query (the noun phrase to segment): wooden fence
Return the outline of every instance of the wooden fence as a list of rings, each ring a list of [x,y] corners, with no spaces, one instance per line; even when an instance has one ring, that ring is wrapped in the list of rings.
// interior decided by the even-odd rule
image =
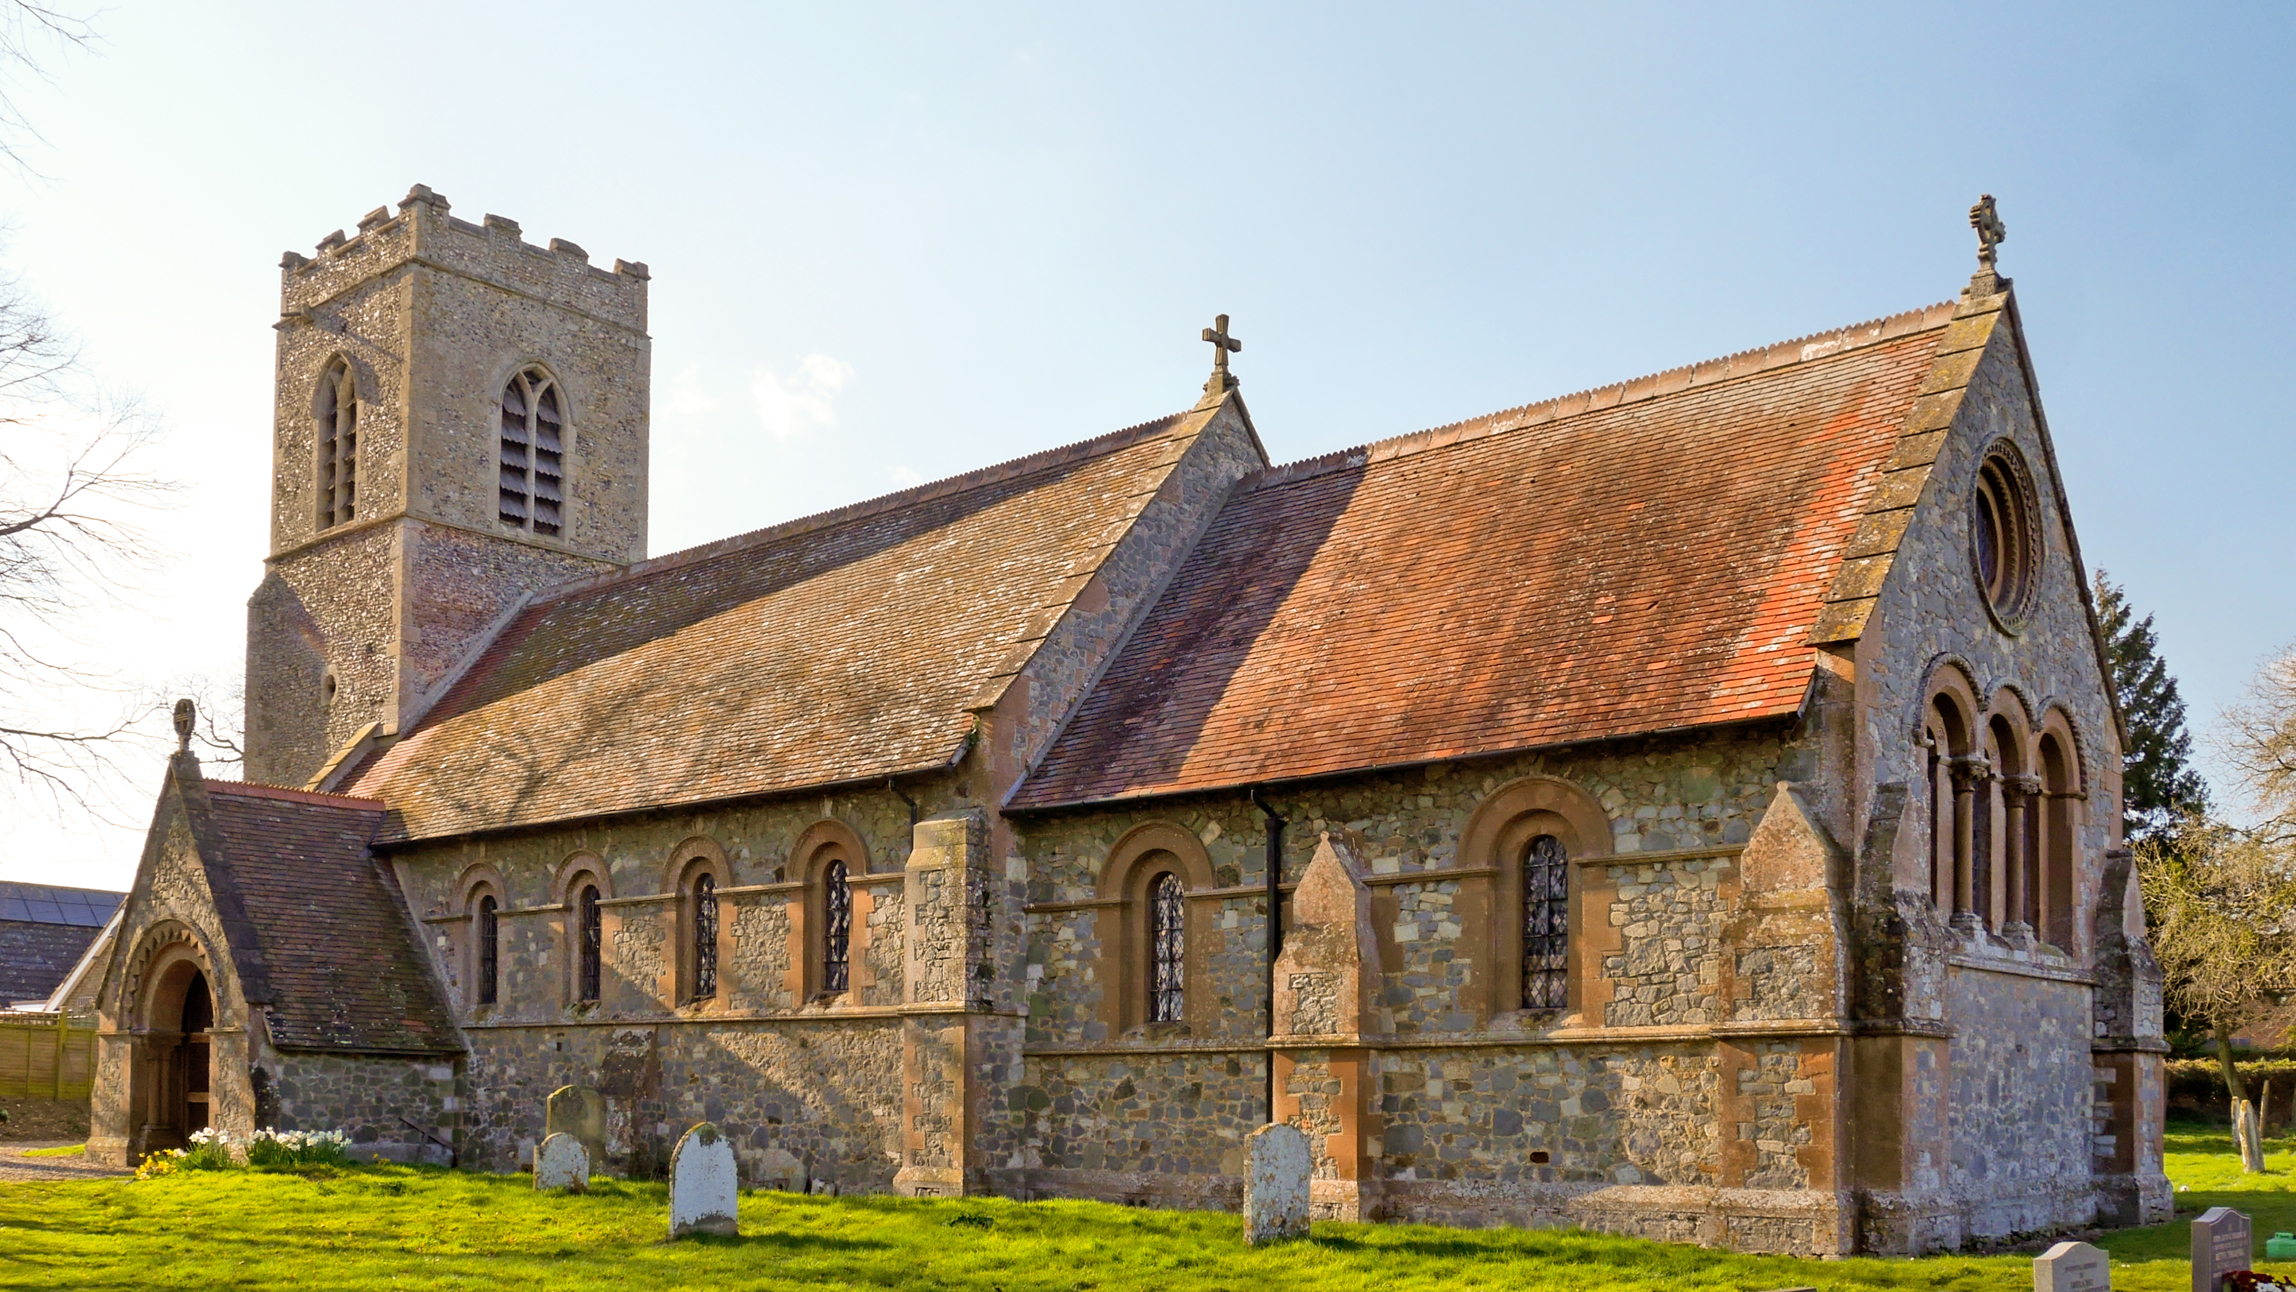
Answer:
[[[0,1012],[0,1097],[51,1099],[87,1099],[91,1093],[96,1018],[92,1016],[76,1017],[62,1013]]]

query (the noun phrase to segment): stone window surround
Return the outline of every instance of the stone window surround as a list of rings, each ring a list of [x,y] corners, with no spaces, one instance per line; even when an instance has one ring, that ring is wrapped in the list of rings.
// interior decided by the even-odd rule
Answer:
[[[1213,904],[1225,899],[1215,889],[1213,864],[1204,845],[1192,831],[1171,822],[1148,822],[1131,829],[1113,845],[1099,875],[1096,925],[1102,930],[1095,977],[1100,988],[1099,1017],[1112,1037],[1152,1025],[1150,962],[1153,950],[1149,886],[1160,874],[1175,873],[1181,881],[1184,903],[1183,1019],[1177,1024],[1154,1024],[1159,1028],[1185,1027],[1193,1035],[1210,1035],[1215,1021],[1207,964]]]
[[[2040,722],[2021,685],[1997,682],[1982,704],[1967,662],[1953,655],[1934,660],[1922,696],[1914,745],[1923,766],[1912,779],[1924,784],[1931,899],[1941,920],[1952,920],[1966,903],[1972,917],[1959,924],[1972,937],[1982,930],[2047,944],[2068,955],[2082,956],[2077,844],[2088,792],[2080,742],[2066,706],[2054,699],[2039,704]],[[1947,785],[1956,787],[1952,802],[1945,798]]]
[[[323,533],[360,518],[356,503],[357,468],[359,457],[355,441],[364,431],[359,412],[361,391],[367,388],[358,365],[347,352],[335,349],[322,357],[313,383],[309,412],[313,428],[311,478],[314,484],[313,515],[316,533]],[[350,503],[336,509],[330,502],[328,449],[336,437],[337,427],[326,424],[331,415],[330,405],[337,408],[347,399],[353,411],[349,424],[354,446],[349,456],[354,494]]]
[[[874,980],[867,952],[871,941],[869,917],[875,906],[872,887],[863,881],[868,875],[870,854],[865,841],[850,825],[834,819],[822,819],[803,830],[791,849],[785,875],[798,886],[788,894],[788,966],[783,983],[792,1000],[801,1005],[812,1003],[825,992],[828,909],[827,870],[832,860],[845,863],[851,898],[846,989],[833,1002],[861,1003]],[[729,922],[721,920],[721,939]],[[729,962],[721,948],[721,964]]]
[[[468,867],[456,881],[459,946],[452,948],[455,964],[460,967],[459,981],[453,985],[459,989],[465,1017],[482,1018],[500,1008],[502,994],[500,977],[503,965],[499,944],[500,921],[510,910],[507,885],[497,868],[483,862]],[[496,962],[496,1003],[483,1003],[478,988],[484,959],[478,910],[482,897],[495,897],[498,944]]]
[[[594,852],[579,851],[562,862],[553,885],[553,900],[561,912],[555,932],[562,953],[560,966],[561,1004],[566,1007],[603,1006],[611,992],[611,982],[606,972],[620,917],[609,904],[616,897],[607,863]],[[580,999],[580,944],[578,896],[584,884],[596,884],[600,894],[600,999],[594,1003]]]
[[[1487,1023],[1498,1016],[1521,1014],[1523,935],[1522,861],[1533,838],[1551,834],[1563,844],[1568,858],[1567,937],[1567,1002],[1562,1019],[1583,1013],[1583,984],[1600,969],[1589,961],[1594,940],[1586,936],[1585,864],[1613,854],[1613,836],[1608,815],[1588,791],[1558,777],[1528,776],[1496,788],[1475,807],[1462,834],[1457,855],[1461,874],[1462,957],[1489,970],[1473,976],[1463,1005]],[[1422,880],[1439,881],[1451,868],[1438,867],[1417,873]],[[1476,919],[1477,888],[1487,912]]]
[[[2037,593],[2044,558],[2045,526],[2032,470],[2012,437],[2004,435],[1987,444],[1978,457],[1978,466],[1968,496],[1971,574],[1989,615],[2001,630],[2013,636],[2020,634]],[[1986,497],[1992,498],[1996,527],[1996,562],[2001,568],[1994,585],[1987,584],[1978,539],[1978,510]]]
[[[734,962],[733,921],[727,919],[724,892],[734,886],[730,864],[722,847],[708,837],[694,836],[671,848],[664,873],[664,889],[677,899],[675,954],[665,998],[681,1007],[707,1013],[722,1012],[727,997],[724,968]],[[696,997],[698,969],[696,881],[704,875],[710,876],[720,901],[717,934],[718,983],[708,998]]]
[[[497,516],[486,532],[515,534],[525,541],[561,548],[575,547],[574,485],[578,470],[577,395],[558,366],[536,353],[521,350],[507,353],[498,362],[487,387],[479,394],[483,407],[476,425],[494,428],[487,437],[486,478],[481,482],[489,499],[498,487],[503,461],[499,427],[504,392],[513,380],[527,373],[538,374],[556,394],[560,426],[560,530],[555,536],[536,531],[531,524],[516,529],[503,525]]]

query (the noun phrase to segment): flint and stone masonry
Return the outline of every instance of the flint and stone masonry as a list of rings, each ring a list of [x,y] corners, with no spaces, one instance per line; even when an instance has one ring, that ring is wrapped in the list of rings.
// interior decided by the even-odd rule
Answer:
[[[1763,1252],[1924,1252],[2000,1235],[2163,1218],[2160,1001],[2118,813],[2120,745],[2075,540],[2009,285],[1987,267],[1957,302],[1294,467],[1270,468],[1231,375],[1183,416],[695,552],[646,561],[646,269],[524,244],[513,221],[463,222],[421,188],[283,271],[272,558],[250,607],[249,774],[306,792],[205,785],[188,755],[173,766],[106,982],[94,1152],[121,1161],[209,1123],[351,1129],[366,1152],[510,1172],[581,1106],[592,1171],[661,1176],[698,1122],[747,1183],[842,1193],[1072,1197],[1241,1210],[1259,1128],[1280,1121],[1304,1137],[1314,1218],[1586,1227]],[[1618,464],[1447,468],[1520,451],[1584,415],[1646,418],[1652,455],[1753,453],[1731,419],[1823,397],[1880,428],[1872,453],[1823,441],[1846,465],[1777,529],[1819,535],[1758,575],[1784,626],[1696,620],[1725,552],[1690,552],[1619,582],[1599,563],[1565,580],[1590,589],[1574,623],[1627,645],[1509,644],[1562,655],[1540,686],[1623,716],[1584,739],[1428,751],[1273,780],[1190,771],[1253,754],[1100,700],[1143,677],[1237,691],[1269,671],[1314,672],[1326,648],[1409,607],[1343,604],[1309,637],[1286,625],[1319,553],[1368,568],[1457,517],[1531,498],[1539,525],[1571,526],[1571,482]],[[582,799],[555,766],[712,769],[724,728],[660,729],[642,749],[583,745],[627,712],[686,712],[607,667],[744,604],[710,581],[744,557],[792,572],[765,590],[826,639],[856,619],[823,572],[913,550],[868,601],[959,567],[964,593],[896,603],[939,654],[900,666],[899,642],[855,643],[846,684],[816,672],[800,700],[892,730],[931,670],[972,669],[943,754],[695,798],[674,777],[615,807],[522,815],[528,803]],[[508,530],[495,517],[497,397],[508,375],[540,365],[568,394],[567,527],[558,537]],[[1745,718],[1637,728],[1665,681],[1763,632],[1763,668],[1791,668],[1786,702]],[[1257,621],[1187,608],[1223,520],[1286,489],[1325,511],[1271,528]],[[342,358],[359,390],[361,514],[322,530],[312,491],[311,383]],[[1991,461],[2027,471],[2028,594],[2009,614],[1982,580],[1969,498]],[[278,926],[298,909],[346,924],[351,904],[405,933],[404,959],[364,972],[385,994],[356,998]],[[1377,744],[1434,680],[1403,650],[1365,676],[1324,676],[1323,724]],[[1560,848],[1563,1005],[1525,1009],[1528,846]],[[1950,691],[1983,718],[1996,762],[1938,775],[1924,707]],[[1149,739],[1185,741],[1159,786],[1065,797],[1048,789],[1081,761],[1119,768]],[[1408,579],[1464,624],[1513,585],[1455,551]],[[1021,525],[1051,574],[1010,630],[994,600],[1032,567],[961,563]],[[610,595],[552,655],[531,648],[569,582]],[[1405,526],[1361,535],[1386,471],[1414,480]],[[2073,763],[2030,799],[2018,753],[2048,732]],[[1629,508],[1765,506],[1777,489],[1692,502],[1652,495]],[[1637,615],[1694,629],[1665,650],[1634,647]],[[1266,909],[1271,855],[1287,909],[1278,958]],[[2041,855],[2038,896],[2016,885],[2015,858]],[[208,1099],[183,1102],[195,1043]],[[1048,515],[1100,508],[1067,539]],[[213,1021],[192,1032],[194,990],[211,993]],[[485,740],[422,736],[483,719]]]

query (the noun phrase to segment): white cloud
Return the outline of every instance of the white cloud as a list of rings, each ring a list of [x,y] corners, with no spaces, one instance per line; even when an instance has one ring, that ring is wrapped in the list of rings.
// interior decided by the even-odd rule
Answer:
[[[719,408],[719,401],[701,390],[698,363],[689,361],[678,373],[672,382],[666,411],[676,416],[702,416]]]
[[[768,431],[778,439],[785,439],[806,429],[836,426],[834,398],[853,373],[852,365],[828,355],[808,354],[801,360],[796,370],[786,377],[762,368],[753,374],[752,391],[760,418]]]

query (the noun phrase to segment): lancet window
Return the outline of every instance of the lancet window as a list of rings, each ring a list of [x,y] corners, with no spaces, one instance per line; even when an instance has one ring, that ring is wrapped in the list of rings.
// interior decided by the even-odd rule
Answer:
[[[499,985],[499,908],[495,897],[488,893],[479,900],[476,919],[476,935],[478,946],[477,998],[480,1004],[492,1005],[498,1002]]]
[[[693,910],[694,1000],[707,1000],[717,996],[717,963],[719,920],[719,907],[714,877],[706,872],[695,877],[693,885]]]
[[[578,999],[586,1004],[600,1000],[601,990],[602,917],[600,889],[595,885],[584,885],[577,900],[578,954]]]
[[[1527,845],[1522,864],[1523,936],[1522,1009],[1533,1011],[1559,1011],[1567,1006],[1568,906],[1568,855],[1563,843],[1553,835],[1539,835]]]
[[[347,362],[339,358],[329,365],[322,377],[315,407],[318,459],[318,527],[323,530],[354,519],[356,512],[357,438],[357,401],[354,381]]]
[[[1150,1021],[1160,1023],[1184,1021],[1185,912],[1182,883],[1177,875],[1167,871],[1157,876],[1150,884]]]
[[[511,377],[501,396],[499,519],[504,526],[552,537],[561,535],[566,490],[564,460],[564,420],[561,396],[551,378],[539,368],[529,368]]]
[[[826,916],[823,947],[824,952],[822,982],[824,993],[841,994],[848,990],[850,981],[849,964],[852,910],[852,892],[844,860],[832,860],[824,872],[824,911]]]

